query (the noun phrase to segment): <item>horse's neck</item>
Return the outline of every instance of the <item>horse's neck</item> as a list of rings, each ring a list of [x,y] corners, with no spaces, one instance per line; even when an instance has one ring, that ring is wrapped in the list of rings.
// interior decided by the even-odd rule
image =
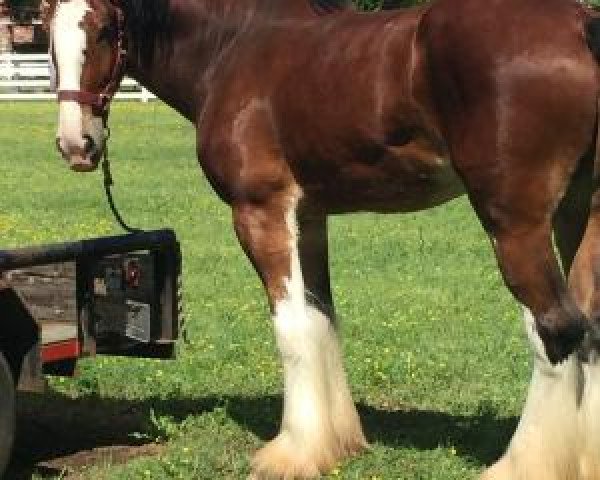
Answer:
[[[222,55],[229,47],[239,33],[279,19],[303,19],[316,16],[319,6],[315,10],[314,0],[169,0],[172,20],[172,35],[157,37],[155,50],[149,62],[144,62],[130,51],[127,74],[133,77],[190,120],[195,121],[197,112],[203,103],[205,76],[214,69]],[[134,23],[137,19],[128,19]]]

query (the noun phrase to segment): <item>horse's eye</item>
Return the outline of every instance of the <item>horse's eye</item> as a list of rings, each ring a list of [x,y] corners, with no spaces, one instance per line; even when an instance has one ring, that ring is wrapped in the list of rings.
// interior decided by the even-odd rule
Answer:
[[[104,42],[106,43],[110,43],[113,39],[114,41],[115,33],[115,29],[110,26],[105,26],[100,30],[98,34],[97,41],[100,43]]]

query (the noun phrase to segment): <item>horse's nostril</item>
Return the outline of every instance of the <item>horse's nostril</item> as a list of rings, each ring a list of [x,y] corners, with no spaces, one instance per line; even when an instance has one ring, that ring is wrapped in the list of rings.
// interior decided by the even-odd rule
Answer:
[[[56,140],[56,147],[59,152],[62,156],[66,158],[66,154],[64,149],[63,149],[61,141],[59,137],[57,137]]]
[[[85,144],[84,149],[85,153],[88,154],[94,151],[95,147],[95,143],[92,137],[88,135],[84,135]]]

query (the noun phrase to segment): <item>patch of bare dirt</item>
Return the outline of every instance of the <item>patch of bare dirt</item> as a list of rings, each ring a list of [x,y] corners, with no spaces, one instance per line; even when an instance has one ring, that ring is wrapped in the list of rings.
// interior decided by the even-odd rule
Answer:
[[[36,473],[44,472],[53,475],[61,474],[61,479],[68,480],[76,480],[80,478],[82,469],[92,466],[110,464],[112,465],[125,463],[134,458],[145,456],[159,456],[165,448],[157,443],[137,446],[118,446],[100,447],[89,450],[82,451],[47,461],[42,461],[35,466]]]

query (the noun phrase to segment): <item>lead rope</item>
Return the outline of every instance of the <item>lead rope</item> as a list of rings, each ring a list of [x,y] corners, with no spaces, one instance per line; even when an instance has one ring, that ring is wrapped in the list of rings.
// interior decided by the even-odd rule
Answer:
[[[104,181],[104,188],[110,208],[118,224],[128,233],[139,233],[143,230],[136,228],[132,228],[124,221],[117,208],[114,201],[111,188],[115,184],[110,169],[110,165],[108,153],[108,141],[110,137],[110,130],[107,126],[105,127],[106,133],[106,140],[103,157],[102,166]]]

